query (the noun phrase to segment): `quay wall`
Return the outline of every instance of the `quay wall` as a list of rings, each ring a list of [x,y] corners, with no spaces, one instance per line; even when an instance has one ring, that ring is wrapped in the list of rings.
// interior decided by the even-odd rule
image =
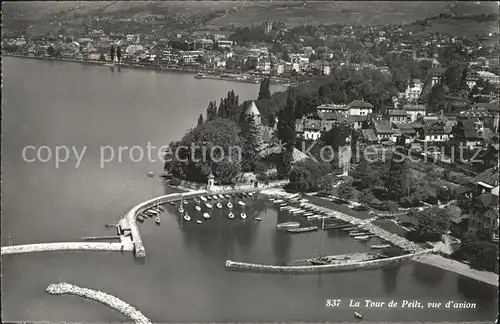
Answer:
[[[297,266],[282,266],[246,263],[239,262],[228,260],[226,262],[226,268],[234,270],[243,270],[260,272],[281,273],[306,273],[329,272],[352,270],[372,269],[405,262],[415,257],[435,252],[436,251],[433,249],[423,251],[410,254],[383,259],[355,262],[347,262],[339,264],[319,265]]]
[[[261,190],[257,188],[252,188],[250,189],[237,189],[216,191],[210,190],[201,190],[179,193],[174,193],[150,199],[135,206],[125,215],[125,217],[129,223],[131,231],[131,235],[136,257],[141,258],[147,257],[146,256],[145,248],[141,238],[139,229],[136,220],[136,216],[146,210],[159,205],[174,201],[178,201],[184,199],[189,199],[213,193],[232,193],[247,192],[251,191],[255,192]]]
[[[1,255],[17,254],[33,252],[60,251],[132,251],[134,247],[130,246],[125,246],[120,243],[92,242],[59,242],[57,243],[46,243],[30,244],[10,246],[1,247]]]
[[[75,295],[97,301],[110,307],[118,311],[138,324],[151,324],[151,321],[139,311],[129,304],[112,295],[103,292],[77,286],[63,282],[64,283],[53,284],[49,285],[46,289],[47,292],[52,295],[59,295],[66,294]]]

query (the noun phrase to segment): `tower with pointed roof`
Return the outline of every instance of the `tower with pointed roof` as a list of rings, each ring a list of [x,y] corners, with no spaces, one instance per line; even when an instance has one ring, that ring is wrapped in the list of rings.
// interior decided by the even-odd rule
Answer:
[[[248,116],[252,116],[255,122],[255,125],[259,126],[259,128],[262,123],[261,122],[261,116],[260,112],[257,107],[254,101],[252,101],[248,106],[245,113]]]

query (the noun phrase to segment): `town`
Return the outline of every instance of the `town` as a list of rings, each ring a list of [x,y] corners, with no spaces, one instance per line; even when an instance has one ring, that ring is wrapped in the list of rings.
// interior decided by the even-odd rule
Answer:
[[[498,312],[499,172],[500,78],[498,12],[486,13],[485,3],[448,3],[246,2],[176,2],[127,2],[53,2],[46,10],[36,3],[7,5],[2,40],[6,153],[2,154],[2,189],[6,203],[2,255],[6,319],[117,322],[128,318],[138,322],[275,322],[355,320],[487,320]],[[81,303],[80,297],[97,301],[120,313],[92,312],[96,305]],[[53,295],[78,295],[61,305]]]

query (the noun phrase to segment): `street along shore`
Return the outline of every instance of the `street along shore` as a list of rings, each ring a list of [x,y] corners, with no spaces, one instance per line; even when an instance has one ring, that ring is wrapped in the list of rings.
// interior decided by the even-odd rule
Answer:
[[[248,74],[243,74],[240,72],[231,72],[195,67],[172,65],[166,65],[154,63],[135,62],[137,63],[125,62],[116,63],[105,61],[91,60],[64,58],[59,58],[42,56],[26,55],[7,53],[1,56],[31,59],[66,62],[90,65],[104,66],[113,68],[117,67],[121,68],[144,69],[148,70],[172,72],[195,74],[201,74],[204,76],[198,79],[212,79],[216,80],[249,83],[257,83],[253,80],[258,80],[261,78],[268,77],[269,75],[254,72],[251,76]],[[288,86],[290,81],[285,78],[271,77],[270,82],[272,84]],[[242,79],[241,75],[245,75],[246,77]]]

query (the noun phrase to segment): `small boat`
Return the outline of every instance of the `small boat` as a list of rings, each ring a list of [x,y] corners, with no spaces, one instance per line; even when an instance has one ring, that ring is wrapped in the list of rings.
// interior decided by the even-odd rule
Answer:
[[[136,219],[141,222],[145,221],[144,220],[143,216],[139,214],[140,215],[137,215]]]
[[[213,206],[209,203],[204,204],[206,205],[206,207],[211,209],[212,207]]]
[[[183,211],[184,213],[184,209],[181,207],[179,207],[178,211],[182,213]]]
[[[158,213],[159,212],[153,209],[151,209],[146,212],[148,212],[154,216],[156,216]]]
[[[300,227],[300,223],[298,222],[284,222],[286,223],[281,223],[276,225],[277,230],[278,229],[282,229],[295,228]]]
[[[201,207],[200,206],[196,206],[195,208],[197,211],[201,211]]]
[[[162,206],[158,206],[159,213],[160,212],[165,212],[165,208]]]
[[[217,208],[220,208],[218,209],[222,208],[222,204],[221,203],[217,203],[216,207],[217,205]]]
[[[354,237],[359,236],[363,236],[367,234],[364,232],[352,232],[348,234],[350,235],[348,236]]]
[[[188,202],[189,201],[185,200],[184,199],[183,204],[188,204]]]
[[[227,207],[231,209],[232,207],[233,209],[233,206],[231,202],[228,202],[227,205]]]
[[[159,225],[160,225],[160,217],[158,216],[156,216],[155,219],[156,224]]]
[[[203,216],[205,219],[209,219],[210,218],[210,214],[206,213],[204,213]]]
[[[370,239],[370,237],[366,235],[362,235],[364,236],[355,236],[354,238],[355,240],[366,241]]]
[[[237,203],[242,206],[245,206],[246,204],[244,202],[240,201]]]
[[[356,312],[354,312],[354,316],[359,319],[362,319],[363,317],[360,313]]]
[[[228,216],[231,220],[232,219],[234,218],[234,215],[231,211]]]
[[[148,175],[150,177],[154,177],[154,172],[149,172]]]
[[[218,198],[218,196],[216,195],[211,196],[213,197],[213,199],[217,200]]]
[[[257,221],[262,221],[262,219],[258,217],[253,218]]]
[[[199,224],[202,224],[202,221],[200,220],[195,221]]]
[[[287,232],[294,233],[301,233],[306,232],[317,231],[318,229],[318,227],[316,226],[308,226],[310,227],[294,228],[287,229]]]
[[[175,202],[171,201],[168,203],[173,206],[175,205]]]
[[[276,199],[278,200],[271,201],[275,204],[278,205],[284,203],[284,201],[280,199]]]
[[[251,192],[249,192],[248,195],[250,197],[252,197],[254,194]]]
[[[229,199],[232,197],[228,194],[227,194],[224,196],[228,199]]]
[[[391,247],[391,245],[389,244],[381,244],[377,245],[371,245],[370,248],[375,249],[383,249]]]
[[[205,202],[207,201],[207,198],[203,196],[201,196],[200,199]]]
[[[246,213],[241,213],[240,216],[242,219],[246,219],[247,217]]]
[[[206,198],[204,199],[211,200],[212,200],[212,197],[210,196],[206,196]]]
[[[225,195],[220,194],[217,196],[222,199],[226,198],[223,196]]]
[[[183,217],[185,221],[190,221],[191,219],[191,217],[187,214],[185,215],[183,216],[185,217]]]
[[[200,199],[196,198],[192,199],[196,202],[195,203],[199,204],[200,203]]]
[[[342,231],[349,232],[357,228],[358,227],[348,227],[341,230],[344,230]]]

